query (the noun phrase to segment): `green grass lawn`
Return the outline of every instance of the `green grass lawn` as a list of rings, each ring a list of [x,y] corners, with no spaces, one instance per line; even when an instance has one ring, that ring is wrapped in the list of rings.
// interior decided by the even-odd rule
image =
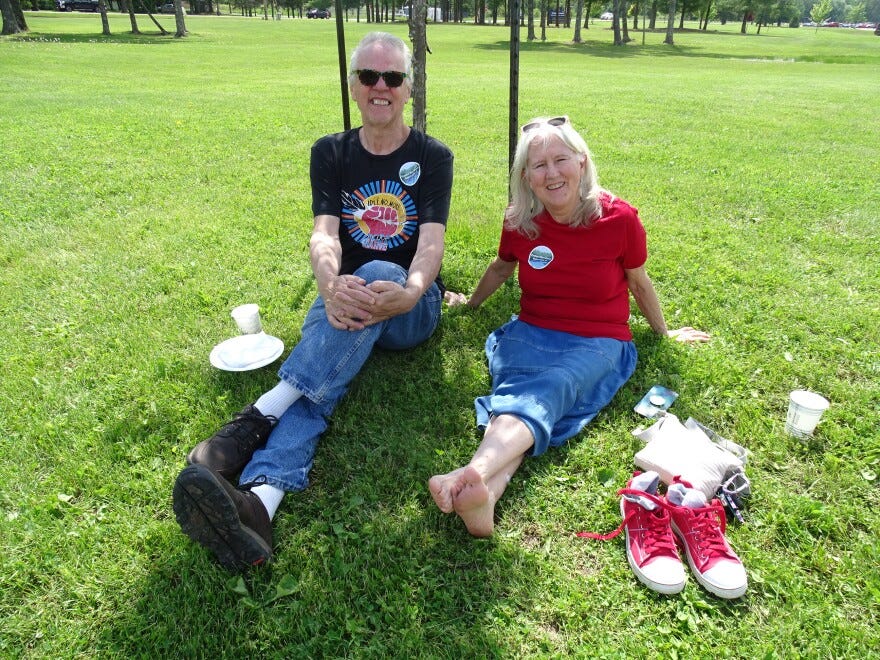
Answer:
[[[242,302],[259,302],[266,330],[292,347],[315,290],[306,253],[311,226],[308,151],[317,136],[342,129],[335,22],[187,16],[188,38],[160,37],[144,16],[136,39],[125,16],[111,15],[112,37],[102,37],[97,15],[28,13],[29,35],[0,39],[0,328],[4,371],[0,393],[0,657],[503,657],[522,656],[875,657],[879,654],[880,392],[880,193],[877,185],[880,40],[867,31],[770,28],[740,36],[738,24],[676,34],[676,46],[664,46],[662,30],[615,49],[607,23],[596,22],[574,46],[569,29],[547,29],[548,41],[521,43],[520,117],[567,113],[591,146],[603,184],[638,207],[649,234],[649,268],[671,325],[696,325],[714,335],[709,345],[689,347],[655,339],[639,316],[634,321],[640,367],[606,412],[561,450],[525,463],[500,504],[495,538],[474,541],[457,519],[439,514],[427,494],[426,479],[468,461],[477,443],[472,400],[489,388],[482,348],[486,334],[516,311],[517,286],[506,286],[477,312],[451,310],[430,342],[405,354],[375,354],[338,410],[318,452],[309,490],[285,500],[276,519],[274,565],[233,578],[179,532],[171,510],[171,487],[189,449],[276,381],[274,366],[247,373],[220,373],[207,362],[212,346],[236,332],[228,310]],[[750,574],[749,592],[737,602],[719,601],[691,579],[680,597],[662,597],[640,586],[628,567],[621,538],[604,544],[574,537],[581,530],[608,531],[619,524],[617,491],[632,472],[634,403],[656,382],[680,392],[672,412],[695,418],[753,451],[747,469],[754,488],[747,525],[727,529]],[[456,176],[444,274],[450,287],[469,292],[495,251],[506,194],[509,30],[502,27],[429,26],[428,129],[456,152]],[[801,387],[821,392],[832,402],[812,441],[804,444],[783,432],[788,392]],[[372,25],[345,23],[347,52]],[[383,26],[405,37],[406,25]]]

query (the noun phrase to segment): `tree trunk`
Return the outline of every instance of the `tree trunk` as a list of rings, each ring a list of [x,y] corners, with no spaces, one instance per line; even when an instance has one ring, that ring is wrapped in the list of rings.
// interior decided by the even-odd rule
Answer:
[[[743,18],[741,26],[741,34],[746,34],[746,30],[748,13],[748,9],[747,8],[744,12]]]
[[[590,17],[592,2],[594,0],[587,0],[587,5],[583,25],[584,29],[589,29],[589,25]]]
[[[534,18],[535,0],[528,0],[527,7],[528,16],[527,17],[527,41],[534,41],[536,38],[534,22]]]
[[[540,0],[539,5],[541,14],[540,18],[541,38],[541,42],[546,41],[546,30],[547,0]]]
[[[620,20],[622,31],[622,43],[627,43],[631,40],[628,33],[628,24],[626,19],[628,11],[628,4],[627,0],[620,0],[620,9],[621,15]]]
[[[613,44],[617,46],[625,45],[621,37],[620,22],[621,0],[613,0],[612,5],[612,12],[613,16],[612,20],[613,36]]]
[[[123,10],[128,13],[131,25],[131,33],[136,35],[140,34],[140,32],[137,24],[136,15],[133,9],[133,4],[132,0],[123,0]],[[219,2],[218,5],[219,8]]]
[[[107,14],[107,8],[104,0],[99,0],[99,11],[101,16],[102,28],[102,34],[105,36],[111,36],[109,21]]]
[[[576,5],[576,17],[575,21],[574,42],[577,43],[582,43],[581,34],[581,21],[583,9],[583,0],[577,0]]]
[[[676,0],[669,0],[668,11],[668,20],[665,40],[664,38],[664,43],[670,45],[674,45],[674,39],[673,35],[676,5]]]
[[[2,35],[7,35],[16,34],[24,31],[28,28],[23,28],[19,23],[12,5],[13,0],[0,0],[0,13],[2,13]]]
[[[409,21],[409,30],[413,45],[413,71],[414,75],[413,114],[413,127],[422,133],[426,133],[426,57],[427,52],[426,29],[427,9],[426,0],[413,0]]]
[[[683,1],[681,8],[681,12],[679,28],[680,30],[684,28],[685,11],[686,7],[686,3],[684,2]]]
[[[183,12],[182,0],[174,0],[175,10],[175,17],[176,29],[175,38],[185,37],[187,34]]]
[[[2,35],[9,35],[29,31],[19,0],[0,0],[0,14],[2,14]]]
[[[19,0],[10,0],[11,5],[16,18],[17,25],[18,25],[21,31],[29,31],[24,14],[23,13],[20,2]]]
[[[658,0],[652,0],[652,3],[650,13],[650,20],[648,28],[653,31],[656,27],[656,23],[657,9]]]

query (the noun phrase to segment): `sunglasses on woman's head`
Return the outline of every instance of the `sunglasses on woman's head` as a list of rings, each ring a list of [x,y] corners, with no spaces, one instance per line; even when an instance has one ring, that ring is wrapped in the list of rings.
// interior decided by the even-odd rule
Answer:
[[[531,122],[522,126],[521,131],[525,133],[538,127],[545,124],[556,127],[561,126],[569,122],[568,116],[559,116],[544,120]]]
[[[376,85],[381,77],[389,88],[396,88],[401,86],[407,76],[405,72],[391,71],[385,71],[381,72],[371,69],[359,69],[354,71],[362,85],[370,87]]]

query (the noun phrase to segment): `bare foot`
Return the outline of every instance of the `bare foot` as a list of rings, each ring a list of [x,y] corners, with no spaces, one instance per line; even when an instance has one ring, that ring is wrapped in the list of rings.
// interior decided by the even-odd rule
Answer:
[[[435,502],[440,510],[445,513],[451,513],[453,510],[453,499],[461,490],[464,484],[461,478],[465,468],[459,468],[449,473],[440,475],[436,475],[430,478],[428,484],[429,490]]]
[[[494,530],[494,499],[478,471],[473,466],[465,466],[460,477],[462,485],[457,494],[453,495],[453,506],[455,511],[463,521],[470,534],[479,537],[486,537],[491,536]]]

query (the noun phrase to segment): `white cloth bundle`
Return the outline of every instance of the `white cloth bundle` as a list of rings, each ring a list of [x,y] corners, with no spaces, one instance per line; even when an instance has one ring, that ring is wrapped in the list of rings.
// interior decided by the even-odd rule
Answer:
[[[647,443],[645,447],[636,453],[634,461],[640,469],[656,471],[667,486],[677,476],[690,483],[692,487],[704,493],[709,500],[713,497],[726,476],[737,469],[742,470],[744,464],[737,456],[714,443],[699,429],[685,427],[674,414],[667,413],[650,427],[634,435]]]

